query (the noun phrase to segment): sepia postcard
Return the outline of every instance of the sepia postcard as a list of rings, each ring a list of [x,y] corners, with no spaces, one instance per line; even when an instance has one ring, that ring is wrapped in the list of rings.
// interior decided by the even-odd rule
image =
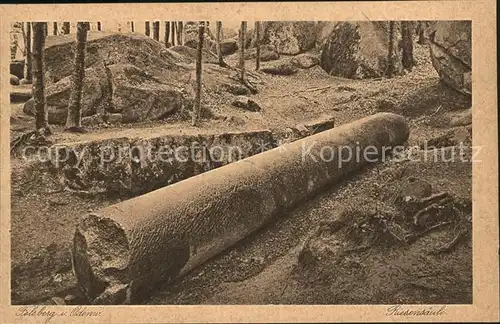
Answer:
[[[1,319],[2,323],[227,323],[411,321],[416,322],[499,322],[499,259],[498,124],[495,0],[467,1],[401,1],[150,3],[0,5],[1,114]]]

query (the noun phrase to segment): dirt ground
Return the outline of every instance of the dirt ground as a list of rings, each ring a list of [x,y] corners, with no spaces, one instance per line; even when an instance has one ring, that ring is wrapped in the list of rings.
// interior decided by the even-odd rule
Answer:
[[[340,265],[338,279],[333,280],[329,271],[322,274],[310,269],[302,271],[296,260],[306,240],[322,220],[335,216],[341,206],[363,205],[366,199],[388,203],[376,195],[381,195],[409,177],[421,178],[431,184],[434,193],[447,192],[458,202],[467,206],[471,204],[472,171],[470,163],[431,163],[403,161],[370,167],[283,216],[260,231],[210,261],[172,286],[164,287],[146,303],[151,304],[248,303],[369,303],[401,302],[424,303],[445,302],[470,303],[472,298],[472,257],[470,237],[464,239],[449,253],[428,254],[432,247],[450,242],[455,234],[453,226],[444,226],[408,245],[397,241],[387,244],[376,244],[367,251],[357,253],[350,266]],[[380,111],[394,112],[407,116],[411,132],[409,146],[416,145],[464,127],[450,128],[449,121],[452,116],[470,107],[470,100],[456,100],[456,95],[438,82],[439,78],[431,65],[427,46],[415,45],[416,67],[409,74],[391,79],[353,80],[331,77],[317,66],[290,76],[272,76],[255,72],[259,93],[251,97],[263,107],[258,113],[237,109],[224,102],[209,101],[205,103],[213,115],[198,127],[191,127],[189,121],[175,116],[168,120],[135,124],[90,128],[87,134],[68,134],[57,126],[49,140],[55,144],[127,136],[149,136],[161,134],[191,134],[263,129],[282,129],[322,116],[335,116],[337,126]],[[120,201],[125,197],[81,196],[60,190],[60,184],[51,182],[48,170],[35,169],[22,159],[12,158],[11,211],[12,303],[52,303],[47,297],[75,294],[75,280],[71,271],[69,248],[74,228],[80,215]],[[11,137],[33,128],[34,118],[22,114],[22,104],[11,104]],[[468,207],[464,207],[459,214],[463,218],[472,217]],[[205,65],[206,76],[211,69],[221,69],[217,66]],[[425,277],[426,269],[440,270]],[[391,264],[409,265],[389,269]],[[382,273],[372,273],[369,269],[381,269]],[[391,275],[391,285],[381,284],[389,279]]]

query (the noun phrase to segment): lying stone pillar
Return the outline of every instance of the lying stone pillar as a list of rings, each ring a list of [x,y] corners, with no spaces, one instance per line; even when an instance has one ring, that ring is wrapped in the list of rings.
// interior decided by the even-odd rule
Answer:
[[[73,254],[73,267],[80,286],[89,299],[96,304],[116,304],[130,302],[135,303],[146,296],[160,283],[167,283],[185,274],[218,253],[231,246],[259,228],[286,209],[306,199],[326,186],[340,180],[347,174],[370,162],[375,162],[384,150],[391,149],[405,142],[410,134],[403,116],[387,113],[379,113],[305,138],[201,174],[152,192],[105,208],[81,218],[74,235]]]

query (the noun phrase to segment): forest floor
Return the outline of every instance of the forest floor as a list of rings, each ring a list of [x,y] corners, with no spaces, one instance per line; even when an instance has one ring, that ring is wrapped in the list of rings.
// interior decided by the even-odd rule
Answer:
[[[396,290],[407,292],[397,297],[402,301],[430,303],[435,301],[465,303],[472,300],[472,254],[470,237],[450,254],[422,257],[431,246],[448,241],[455,234],[449,227],[436,231],[410,245],[375,246],[352,268],[389,270],[381,264],[408,264],[412,269],[398,269],[398,286],[376,292],[378,283],[384,279],[382,273],[361,276],[358,272],[348,271],[342,286],[343,295],[321,286],[325,277],[314,273],[308,278],[298,278],[292,274],[297,270],[297,255],[306,240],[322,220],[336,212],[338,205],[351,206],[391,191],[394,185],[410,177],[422,178],[432,185],[434,192],[446,191],[464,206],[471,204],[472,170],[470,163],[434,163],[421,161],[393,163],[368,168],[279,219],[234,247],[214,258],[172,286],[163,288],[146,303],[152,304],[247,303],[346,303],[354,301],[374,303],[395,302],[387,299]],[[351,80],[329,76],[318,66],[290,76],[272,76],[257,72],[259,93],[250,96],[263,108],[260,112],[248,112],[223,103],[207,102],[212,116],[196,127],[190,126],[190,121],[175,117],[162,121],[92,128],[85,134],[65,133],[61,126],[55,126],[49,140],[53,143],[67,143],[110,138],[175,134],[199,134],[268,129],[279,130],[325,116],[334,116],[337,126],[377,112],[386,111],[405,115],[410,126],[410,147],[453,132],[453,137],[470,136],[464,126],[450,127],[450,120],[470,107],[471,102],[456,100],[456,94],[442,85],[430,61],[427,46],[415,45],[416,66],[412,72],[391,79]],[[28,167],[21,158],[13,158],[11,162],[12,171],[11,194],[11,225],[12,303],[53,303],[43,298],[57,294],[62,297],[69,293],[74,294],[75,280],[71,271],[69,248],[75,226],[80,215],[120,201],[120,198],[82,197],[70,192],[57,192],[45,175]],[[22,104],[11,104],[11,138],[34,127],[34,119],[22,113]],[[448,265],[440,270],[445,276],[434,273],[428,282],[411,284],[422,269],[414,262],[425,258],[422,264],[434,269],[442,258],[450,258]],[[205,71],[218,69],[207,64]],[[209,83],[210,71],[204,76]],[[248,67],[254,63],[247,60]]]

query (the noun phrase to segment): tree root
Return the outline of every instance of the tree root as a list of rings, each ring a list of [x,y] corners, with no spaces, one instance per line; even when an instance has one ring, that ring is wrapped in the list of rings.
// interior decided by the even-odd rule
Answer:
[[[418,226],[422,226],[423,225],[421,220],[425,214],[432,210],[438,210],[442,209],[444,205],[452,201],[450,197],[447,197],[442,199],[435,203],[433,203],[420,210],[414,215],[413,220],[414,225]],[[431,201],[433,200],[429,199],[430,198],[435,199],[440,195],[434,195],[434,197],[429,197],[426,202]]]
[[[449,196],[450,195],[446,192],[442,192],[435,194],[428,197],[423,198],[419,201],[422,203],[427,203],[434,200],[444,198]]]
[[[50,144],[51,142],[46,140],[44,136],[48,136],[52,134],[52,129],[48,126],[43,128],[42,128],[22,134],[14,139],[10,142],[10,151],[11,155],[17,148],[21,147],[21,145],[26,144],[31,140],[36,140],[40,142],[41,143]]]
[[[33,139],[36,137],[37,131],[35,130],[36,131],[31,131],[23,134],[17,137],[10,142],[10,152],[12,153],[16,148],[20,147],[23,143],[25,144],[28,140]]]
[[[413,242],[417,239],[429,233],[438,228],[440,228],[444,226],[452,224],[452,222],[443,222],[436,224],[425,229],[424,230],[414,234],[407,236],[406,239],[409,242]]]
[[[464,229],[460,229],[456,234],[452,240],[446,244],[440,247],[429,252],[429,254],[435,255],[437,254],[450,252],[457,246],[461,239],[465,238],[465,235],[468,231]]]

